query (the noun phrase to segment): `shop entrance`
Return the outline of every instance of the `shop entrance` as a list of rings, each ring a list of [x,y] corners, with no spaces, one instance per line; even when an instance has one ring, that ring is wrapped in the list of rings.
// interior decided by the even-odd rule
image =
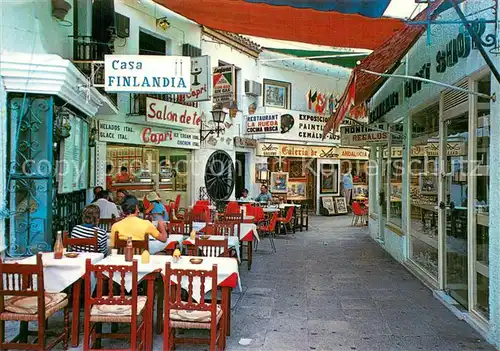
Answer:
[[[246,154],[242,152],[236,152],[235,182],[235,197],[238,198],[240,197],[243,190],[246,186],[246,176],[245,178],[246,170]]]
[[[468,198],[469,194],[468,187],[468,137],[469,120],[468,111],[458,116],[447,120],[443,124],[445,152],[441,152],[443,156],[442,164],[445,168],[445,176],[441,178],[442,186],[444,190],[440,203],[442,211],[444,224],[445,252],[445,291],[464,307],[468,309]]]

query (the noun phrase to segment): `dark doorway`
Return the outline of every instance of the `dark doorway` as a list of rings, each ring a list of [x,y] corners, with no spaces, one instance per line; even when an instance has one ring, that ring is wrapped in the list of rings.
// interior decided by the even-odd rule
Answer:
[[[166,55],[166,41],[141,31],[139,33],[139,55]]]
[[[235,174],[236,172],[235,179],[235,197],[238,198],[241,196],[242,191],[245,187],[245,183],[246,163],[246,157],[245,153],[237,152],[236,153],[236,161]]]

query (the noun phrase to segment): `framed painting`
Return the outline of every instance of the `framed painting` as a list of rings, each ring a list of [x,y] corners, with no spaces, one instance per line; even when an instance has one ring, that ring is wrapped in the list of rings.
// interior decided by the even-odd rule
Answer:
[[[297,200],[295,201],[303,200],[307,200],[307,182],[305,181],[290,181],[288,185],[287,201],[288,200]]]
[[[288,180],[289,174],[286,172],[272,172],[271,175],[270,189],[271,193],[287,193],[288,191]]]
[[[291,90],[291,83],[272,80],[264,79],[263,86],[264,84],[264,94],[263,103],[265,107],[272,107],[276,108],[289,109],[291,101],[290,102]]]
[[[322,203],[323,208],[327,211],[329,215],[335,215],[336,213],[335,208],[335,204],[332,196],[325,196],[325,197],[321,197]]]
[[[420,194],[425,195],[437,195],[438,191],[438,179],[436,174],[426,173],[420,173],[419,178],[419,182]]]
[[[321,194],[334,194],[338,193],[338,165],[331,163],[322,163],[320,166],[320,190]]]
[[[335,200],[335,204],[336,210],[338,214],[347,214],[348,212],[347,208],[346,201],[345,197],[337,197],[333,200]]]

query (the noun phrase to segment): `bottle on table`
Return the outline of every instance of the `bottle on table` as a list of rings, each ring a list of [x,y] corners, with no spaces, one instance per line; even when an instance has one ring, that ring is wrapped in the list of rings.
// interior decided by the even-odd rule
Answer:
[[[125,261],[130,262],[133,260],[133,253],[134,255],[133,249],[132,238],[129,236],[127,240],[127,243],[125,248],[124,249]]]
[[[57,259],[62,259],[63,255],[63,252],[64,248],[62,242],[62,231],[58,231],[57,234],[56,241],[54,247],[54,258]]]

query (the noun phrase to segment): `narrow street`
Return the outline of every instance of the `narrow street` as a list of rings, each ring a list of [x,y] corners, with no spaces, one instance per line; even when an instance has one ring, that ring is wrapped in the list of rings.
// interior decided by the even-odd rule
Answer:
[[[293,237],[279,237],[276,241],[278,253],[272,255],[267,239],[260,244],[251,273],[242,268],[243,295],[234,294],[232,335],[228,339],[228,350],[441,350],[494,350],[482,337],[463,321],[458,320],[449,310],[433,297],[431,292],[403,267],[393,259],[368,236],[367,229],[350,227],[350,217],[313,217],[308,232],[299,232]],[[250,338],[253,342],[248,346],[238,345],[240,338]]]

